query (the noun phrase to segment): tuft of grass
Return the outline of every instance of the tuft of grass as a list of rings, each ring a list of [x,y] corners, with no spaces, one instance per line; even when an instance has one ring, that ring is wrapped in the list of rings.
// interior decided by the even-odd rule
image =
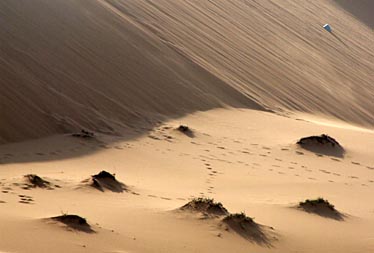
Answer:
[[[195,198],[189,202],[185,205],[180,208],[183,210],[188,210],[197,211],[209,214],[220,215],[227,215],[228,213],[227,209],[223,206],[223,204],[219,202],[215,202],[214,199],[208,198]]]
[[[50,182],[49,182],[34,174],[29,174],[24,176],[32,185],[34,187],[44,188],[48,188],[50,186]]]
[[[191,131],[189,127],[185,125],[180,125],[177,129],[181,132],[185,133]]]
[[[85,218],[82,217],[78,215],[76,215],[64,213],[63,215],[52,217],[51,219],[62,223],[66,225],[68,227],[74,230],[80,231],[88,233],[93,233],[95,232],[91,227]]]
[[[299,203],[299,206],[302,207],[314,207],[323,206],[328,208],[334,211],[335,211],[335,207],[329,201],[324,199],[320,197],[319,198],[313,199],[308,199],[304,201]]]
[[[91,186],[103,192],[106,190],[110,190],[110,191],[119,193],[127,190],[125,185],[117,180],[115,176],[115,174],[112,174],[106,171],[101,171],[100,173],[91,176]]]
[[[254,223],[254,218],[249,217],[243,212],[239,213],[236,213],[227,215],[223,220],[224,221],[235,221],[241,223]]]
[[[101,171],[101,172],[97,174],[92,176],[93,178],[100,179],[107,179],[116,180],[115,175],[116,174],[112,174],[106,171]]]

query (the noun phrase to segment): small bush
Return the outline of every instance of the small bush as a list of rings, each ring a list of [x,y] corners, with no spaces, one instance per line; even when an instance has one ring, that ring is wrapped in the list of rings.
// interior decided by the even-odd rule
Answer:
[[[183,210],[187,210],[205,213],[205,214],[222,215],[227,215],[228,213],[227,209],[220,202],[216,202],[215,203],[213,199],[205,198],[195,198],[185,205],[180,208]]]

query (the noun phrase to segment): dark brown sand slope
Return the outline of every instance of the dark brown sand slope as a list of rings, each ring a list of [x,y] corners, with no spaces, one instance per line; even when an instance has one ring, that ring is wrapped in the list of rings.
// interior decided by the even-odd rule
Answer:
[[[374,29],[374,14],[373,16],[374,8],[374,1],[370,0],[334,0],[347,11],[349,12],[353,15],[358,19],[365,23],[372,29]]]
[[[0,19],[2,24],[10,24],[0,31],[1,48],[0,61],[1,112],[0,142],[15,141],[78,129],[82,127],[98,131],[112,133],[118,128],[133,124],[149,111],[168,115],[185,113],[191,110],[204,110],[219,106],[224,102],[234,106],[259,107],[249,99],[203,69],[162,43],[157,37],[128,20],[103,7],[98,1],[68,1],[62,0],[52,1],[35,0],[22,2],[0,1]]]
[[[179,116],[197,110],[205,110],[225,105],[258,109],[268,108],[278,110],[288,109],[323,113],[367,125],[374,122],[373,82],[374,56],[372,48],[374,37],[369,28],[355,19],[333,2],[327,1],[268,0],[260,1],[200,1],[164,0],[156,1],[134,0],[127,1],[36,0],[21,1],[1,0],[0,5],[0,23],[5,24],[0,31],[0,143],[17,141],[60,133],[75,132],[83,128],[104,133],[114,134],[139,122],[152,123],[157,118]],[[326,21],[334,26],[335,36],[326,33],[321,27]]]

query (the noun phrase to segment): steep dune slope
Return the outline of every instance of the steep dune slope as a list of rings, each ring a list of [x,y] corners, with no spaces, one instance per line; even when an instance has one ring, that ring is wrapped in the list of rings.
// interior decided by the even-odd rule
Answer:
[[[272,0],[254,1],[237,0],[219,1],[170,1],[166,0],[154,1],[124,1],[106,0],[124,12],[133,16],[134,20],[148,27],[165,40],[178,45],[182,51],[200,65],[209,70],[234,87],[251,94],[258,100],[272,108],[279,107],[316,113],[324,113],[358,123],[370,125],[374,123],[374,104],[373,100],[374,90],[374,74],[374,37],[369,28],[355,19],[332,1],[321,0],[317,1]],[[335,34],[329,34],[321,28],[324,23],[331,23]],[[362,2],[353,4],[363,6]]]
[[[96,1],[58,0],[54,1],[40,0],[31,1],[0,1],[0,21],[7,26],[0,30],[0,71],[1,75],[0,114],[1,119],[0,132],[0,142],[15,141],[69,131],[83,127],[102,132],[112,133],[136,122],[149,120],[149,113],[165,114],[169,116],[178,115],[195,110],[204,110],[224,105],[252,107],[257,109],[261,107],[208,72],[163,44],[159,39]]]
[[[345,120],[367,125],[374,123],[373,80],[374,60],[373,45],[374,37],[369,28],[353,18],[331,1],[277,1],[273,0],[255,1],[192,1],[100,0],[90,1],[68,0],[48,0],[17,1],[5,0],[0,3],[0,22],[7,25],[0,30],[0,88],[0,142],[8,142],[72,131],[82,127],[106,133],[118,133],[123,127],[134,125],[137,121],[149,122],[154,115],[177,116],[197,110],[205,110],[224,105],[261,109],[265,107],[278,110],[290,109],[332,115]],[[326,22],[332,23],[335,36],[322,31],[321,25]]]

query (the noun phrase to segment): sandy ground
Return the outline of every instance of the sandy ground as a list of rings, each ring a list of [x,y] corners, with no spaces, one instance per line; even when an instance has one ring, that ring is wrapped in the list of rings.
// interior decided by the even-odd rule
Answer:
[[[0,253],[87,252],[124,253],[187,252],[374,253],[374,158],[372,148],[374,144],[374,45],[372,1],[324,0],[224,0],[220,1],[204,0],[0,0],[0,9],[0,82]],[[213,198],[222,203],[231,214],[243,212],[254,219],[253,231],[242,224],[236,230],[223,222],[225,218],[183,211],[178,208],[197,197]],[[305,150],[295,144],[301,137],[330,134],[345,148],[345,156],[332,156]],[[338,219],[305,212],[296,207],[301,200],[323,197],[332,203],[344,219]],[[91,176],[103,170],[114,173],[119,183],[111,184],[112,190],[100,191],[101,183]],[[82,220],[78,230],[51,218],[68,219],[68,215],[78,215],[85,218],[90,227]],[[32,187],[25,179],[26,174],[36,174],[51,183],[45,188]],[[71,133],[79,133],[82,128],[94,132],[95,138],[72,137]],[[175,129],[182,123],[193,131],[186,134]],[[330,34],[321,27],[327,22],[334,32]]]
[[[97,140],[76,139],[70,136],[58,136],[36,141],[2,146],[0,150],[1,163],[1,205],[0,214],[1,232],[0,249],[7,252],[220,252],[305,252],[372,252],[374,248],[374,205],[371,200],[374,186],[374,162],[370,147],[374,145],[373,131],[326,119],[297,115],[288,118],[270,113],[249,110],[221,109],[191,115],[187,117],[163,123],[145,135],[128,141],[115,141],[110,136],[100,135]],[[245,239],[233,231],[227,231],[222,227],[220,219],[203,219],[198,215],[174,211],[195,197],[210,197],[222,202],[231,213],[243,211],[258,223],[274,228],[274,239],[264,245]],[[300,137],[326,133],[336,138],[348,151],[343,159],[320,155],[302,149],[294,144]],[[323,196],[336,206],[347,217],[343,222],[304,212],[293,208],[299,201]],[[121,193],[101,192],[84,185],[81,181],[102,170],[114,173],[118,179],[127,185],[129,191]],[[96,232],[92,234],[68,230],[62,225],[42,219],[63,214],[76,214],[86,218]],[[35,173],[59,186],[53,190],[34,189],[22,190],[23,174]],[[61,155],[82,149],[98,149],[94,153],[66,159],[58,159]],[[190,137],[173,129],[183,122],[193,129],[194,136]],[[29,162],[18,162],[28,145],[33,145],[33,150],[27,149]],[[24,195],[31,199],[28,204],[19,202]]]

